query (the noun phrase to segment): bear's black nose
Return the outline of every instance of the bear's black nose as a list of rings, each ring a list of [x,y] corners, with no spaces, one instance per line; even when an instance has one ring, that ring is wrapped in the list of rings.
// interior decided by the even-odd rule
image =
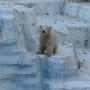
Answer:
[[[45,33],[44,29],[42,32]]]

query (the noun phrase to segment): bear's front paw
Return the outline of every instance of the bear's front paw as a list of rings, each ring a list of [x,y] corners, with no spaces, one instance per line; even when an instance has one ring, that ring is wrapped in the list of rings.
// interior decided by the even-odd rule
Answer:
[[[49,57],[53,55],[51,54],[45,54]]]

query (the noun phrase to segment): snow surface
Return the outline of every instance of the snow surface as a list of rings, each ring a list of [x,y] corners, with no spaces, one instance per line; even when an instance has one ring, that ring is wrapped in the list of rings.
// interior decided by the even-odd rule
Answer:
[[[88,35],[89,29],[90,24],[87,22],[87,18],[83,18],[87,16],[85,16],[81,18],[81,14],[87,9],[89,10],[89,6],[83,6],[83,3],[79,6],[76,4],[68,4],[65,6],[70,5],[66,10],[64,7],[65,13],[66,14],[61,15],[57,15],[55,14],[60,14],[59,9],[60,9],[57,5],[56,1],[59,2],[59,0],[45,0],[47,1],[42,0],[36,1],[38,0],[31,0],[30,2],[28,1],[26,2],[31,3],[29,2],[35,3],[38,7],[35,9],[34,5],[33,8],[28,8],[21,5],[10,5],[12,4],[6,5],[1,5],[0,12],[0,28],[1,26],[0,35],[0,90],[90,90],[90,69],[89,71],[90,65],[90,52],[88,47],[86,46],[89,46],[88,42],[89,40]],[[37,49],[39,44],[39,37],[38,26],[43,24],[47,24],[51,26],[57,31],[59,38],[59,47],[58,52],[57,54],[50,57],[48,57],[45,55],[38,55],[34,53],[38,50]],[[77,61],[80,61],[80,69],[78,69],[77,65]],[[46,11],[46,7],[49,6],[50,4],[50,10]],[[81,7],[79,9],[82,13],[80,13],[80,11],[78,15],[78,7]],[[40,7],[43,7],[42,12],[40,12]],[[49,15],[43,15],[47,12],[49,12]],[[38,15],[36,14],[36,10],[40,13]],[[64,16],[69,13],[69,16]],[[80,16],[80,18],[76,17],[77,15]],[[56,8],[51,8],[54,6]],[[89,12],[87,13],[89,17]],[[26,1],[24,0],[23,1],[22,3]],[[82,8],[85,7],[85,9]],[[44,6],[42,5],[45,4]]]

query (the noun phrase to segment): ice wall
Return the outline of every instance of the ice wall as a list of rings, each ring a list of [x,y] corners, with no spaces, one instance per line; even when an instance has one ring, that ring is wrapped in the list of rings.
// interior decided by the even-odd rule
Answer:
[[[35,38],[31,36],[34,31],[36,27],[36,23],[35,25],[32,16],[33,18],[32,13],[30,19],[28,14],[24,13],[25,9],[27,12],[27,9],[23,7],[22,8],[20,12],[20,6],[1,6],[0,11],[0,90],[32,90],[41,90],[41,84],[39,76],[37,70],[37,65],[36,60],[37,62],[37,57],[30,54],[29,56],[26,51],[27,50],[29,50],[28,46],[24,45],[26,46],[23,45],[24,43],[28,43],[30,46],[30,49],[32,52],[31,47],[34,49],[35,48],[30,45],[32,44],[33,44],[30,40],[29,44],[27,39],[27,41],[25,40],[26,36],[33,41],[34,39]],[[20,18],[15,16],[19,13],[18,15],[25,16],[22,13],[26,14],[26,15],[27,16]],[[30,21],[27,26],[27,22],[22,22],[26,20],[26,18],[25,17],[27,17]],[[23,44],[20,41],[20,34],[21,33],[22,33],[24,37],[21,36],[21,40],[22,38],[23,40]],[[23,29],[21,28],[24,26],[21,26],[18,28],[17,24],[20,25],[23,23],[25,25]],[[24,30],[28,30],[28,33],[25,32]],[[20,23],[16,21],[19,19]],[[29,11],[32,12],[34,11],[32,10]],[[31,27],[31,28],[29,27],[30,25]],[[23,12],[21,12],[22,10]],[[32,33],[31,31],[32,29]],[[21,48],[20,46],[21,44]],[[12,7],[14,8],[11,8]],[[23,19],[25,20],[22,20]],[[21,29],[21,32],[20,31]]]

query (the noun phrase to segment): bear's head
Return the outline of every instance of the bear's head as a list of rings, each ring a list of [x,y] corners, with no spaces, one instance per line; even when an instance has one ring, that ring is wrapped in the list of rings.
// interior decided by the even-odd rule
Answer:
[[[40,32],[42,35],[46,35],[50,34],[52,27],[50,26],[44,25],[40,25],[39,28]]]

